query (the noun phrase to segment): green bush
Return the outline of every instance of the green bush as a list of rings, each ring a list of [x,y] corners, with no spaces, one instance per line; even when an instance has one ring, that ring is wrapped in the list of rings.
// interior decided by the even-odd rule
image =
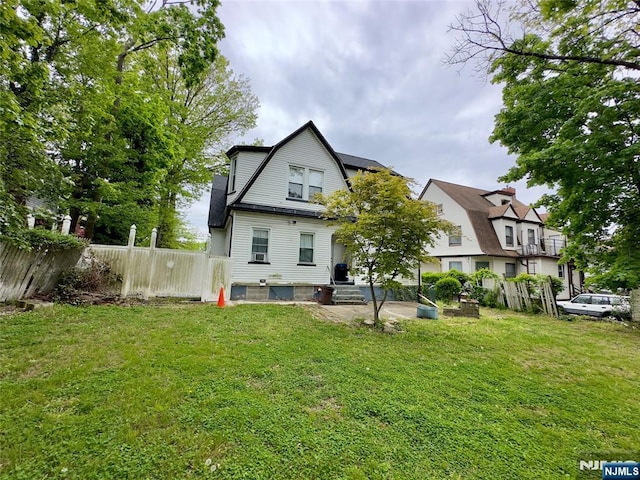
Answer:
[[[427,272],[422,274],[422,284],[427,287],[431,286],[435,286],[435,285],[440,279],[444,278],[444,274],[439,272]]]
[[[482,268],[473,273],[471,277],[472,283],[476,284],[481,286],[484,279],[500,280],[500,276],[493,271],[487,268]]]
[[[463,285],[471,281],[471,276],[468,274],[462,272],[455,269],[453,269],[444,273],[444,278],[448,278],[448,277],[457,279],[460,284]]]
[[[437,281],[435,285],[436,292],[437,298],[447,303],[451,303],[453,296],[456,296],[460,294],[462,290],[462,286],[460,282],[456,278],[452,277],[446,277]]]
[[[63,235],[61,233],[39,228],[22,230],[5,235],[0,235],[0,240],[25,250],[41,250],[46,249],[62,251],[68,250],[81,249],[87,245],[87,241],[79,238],[73,235]]]

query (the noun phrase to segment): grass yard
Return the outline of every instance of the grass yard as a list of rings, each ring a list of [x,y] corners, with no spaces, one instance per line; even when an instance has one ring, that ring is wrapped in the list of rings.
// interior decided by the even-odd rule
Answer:
[[[640,329],[584,320],[569,322],[483,309],[483,318],[405,321],[405,333],[392,336],[317,319],[303,306],[245,305],[229,308],[175,305],[164,307],[62,307],[0,318],[0,479],[145,479],[150,478],[273,479],[540,479],[577,478],[579,460],[619,452],[640,462]]]

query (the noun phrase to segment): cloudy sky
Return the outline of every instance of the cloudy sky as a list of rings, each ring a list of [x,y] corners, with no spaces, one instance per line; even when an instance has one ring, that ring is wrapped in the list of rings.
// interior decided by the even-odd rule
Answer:
[[[443,65],[443,59],[456,35],[448,30],[456,15],[472,7],[470,2],[434,0],[312,0],[224,0],[218,14],[226,29],[226,37],[220,45],[221,52],[228,58],[235,73],[248,77],[261,105],[257,127],[237,143],[249,143],[256,138],[264,139],[264,145],[273,145],[309,120],[313,121],[336,151],[373,159],[416,181],[418,193],[430,178],[491,190],[503,187],[497,180],[515,161],[504,148],[487,140],[492,130],[494,116],[501,108],[501,88],[474,74],[473,67],[461,69]],[[198,232],[207,232],[208,191],[201,200],[187,210],[187,219]],[[513,183],[520,201],[531,203],[539,198],[543,189],[526,189],[524,182]]]

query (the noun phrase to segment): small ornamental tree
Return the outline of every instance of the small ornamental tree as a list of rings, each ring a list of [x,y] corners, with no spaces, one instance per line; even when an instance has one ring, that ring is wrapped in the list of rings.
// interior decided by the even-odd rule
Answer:
[[[390,169],[379,169],[374,171],[360,172],[351,179],[351,189],[339,190],[328,196],[319,196],[319,202],[326,206],[325,216],[331,225],[340,225],[336,232],[336,238],[345,245],[353,260],[352,273],[365,277],[371,290],[375,325],[380,326],[379,313],[387,297],[387,291],[401,286],[398,277],[413,278],[421,261],[427,260],[426,249],[434,244],[434,237],[438,232],[448,230],[448,224],[437,216],[434,204],[412,198],[412,180],[392,173]],[[376,298],[374,288],[377,284],[386,291],[380,303]]]

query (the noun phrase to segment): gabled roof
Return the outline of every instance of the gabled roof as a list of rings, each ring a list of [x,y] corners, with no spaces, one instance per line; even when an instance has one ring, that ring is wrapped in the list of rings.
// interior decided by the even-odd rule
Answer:
[[[336,153],[311,120],[269,149],[269,152],[260,165],[256,170],[235,199],[234,203],[241,203],[244,197],[268,164],[280,148],[302,132],[307,129],[311,130],[325,148],[329,154],[335,161],[346,183],[348,180],[348,176],[342,162]]]
[[[331,146],[312,121],[309,121],[272,147],[249,145],[235,145],[225,153],[229,157],[239,152],[255,152],[265,154],[264,158],[254,173],[230,205],[226,205],[228,181],[227,176],[215,175],[213,181],[211,195],[209,215],[209,227],[216,228],[224,227],[230,209],[315,218],[319,218],[319,212],[298,209],[270,207],[261,205],[246,204],[243,200],[249,190],[281,147],[307,129],[311,131],[336,163],[343,177],[348,188],[350,188],[349,179],[345,168],[350,168],[358,170],[371,170],[386,167],[377,161],[352,155],[335,152]]]
[[[489,212],[489,219],[497,218],[501,218],[505,216],[508,210],[513,211],[513,214],[517,216],[517,214],[511,205],[508,203],[503,205],[490,207]]]
[[[434,179],[430,179],[419,197],[423,197],[428,187],[432,184],[436,185],[466,211],[476,235],[481,249],[486,255],[499,256],[518,257],[517,251],[503,249],[495,231],[492,220],[504,217],[511,210],[519,220],[523,220],[531,208],[516,199],[513,193],[505,191],[489,191]],[[494,193],[503,193],[512,197],[511,202],[497,206],[485,197]]]

